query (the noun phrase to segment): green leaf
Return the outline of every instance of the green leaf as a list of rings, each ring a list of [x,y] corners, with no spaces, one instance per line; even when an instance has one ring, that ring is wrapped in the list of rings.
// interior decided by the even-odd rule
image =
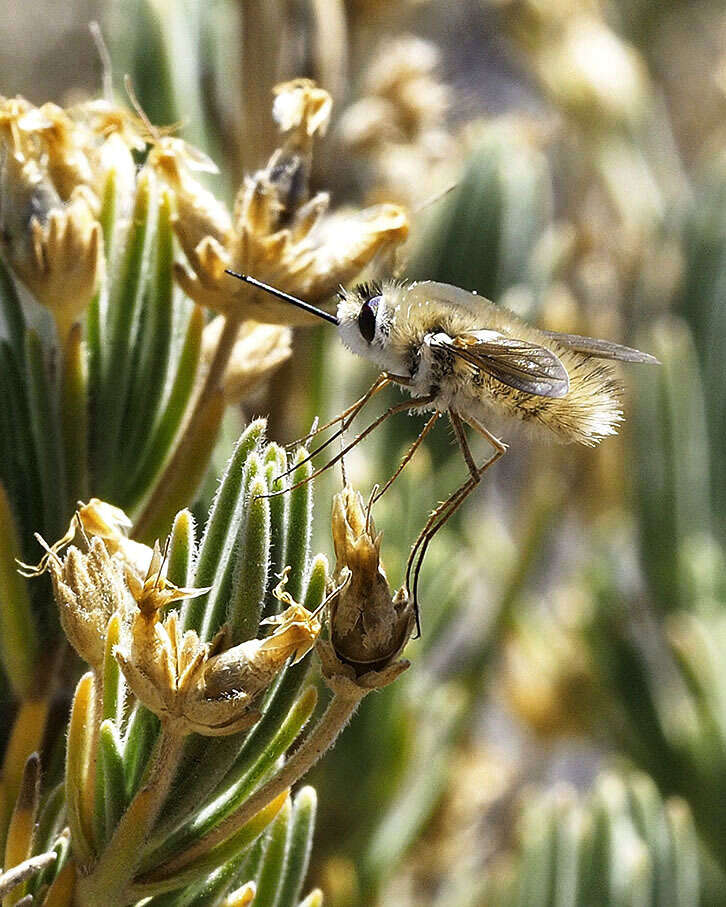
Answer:
[[[156,228],[153,238],[153,278],[149,285],[140,310],[137,346],[139,351],[134,363],[122,433],[124,440],[123,448],[120,452],[125,470],[134,470],[148,437],[150,427],[155,425],[165,388],[171,348],[173,316],[173,234],[171,224],[171,199],[168,189],[160,192]]]
[[[261,441],[265,428],[265,420],[256,420],[250,424],[240,437],[223,476],[209,516],[198,554],[194,584],[198,588],[214,585],[218,568],[224,554],[232,543],[234,536],[230,531],[237,514],[245,464],[248,457]],[[182,608],[183,626],[185,630],[192,629],[200,631],[208,603],[208,596],[204,595],[186,602]]]
[[[297,904],[308,868],[312,848],[317,802],[315,790],[310,785],[301,789],[295,798],[293,815],[288,824],[288,832],[286,844],[286,856],[284,870],[278,889],[275,907],[293,907]]]
[[[47,537],[55,539],[61,536],[70,516],[66,495],[62,435],[58,421],[56,402],[46,369],[43,350],[39,337],[30,330],[26,336],[26,371],[31,427],[36,457],[39,467],[44,516],[42,530]]]
[[[134,510],[150,490],[155,479],[160,472],[182,423],[193,389],[199,361],[204,323],[203,311],[196,306],[192,311],[188,324],[183,347],[176,362],[176,370],[168,397],[162,406],[156,422],[152,427],[145,445],[139,453],[137,463],[126,485],[118,494],[125,510]]]
[[[250,486],[246,521],[240,528],[240,538],[236,551],[236,563],[234,569],[234,581],[227,611],[227,620],[232,645],[237,644],[256,637],[268,578],[270,534],[270,506],[266,496],[268,489],[263,479],[257,478]]]
[[[102,722],[99,735],[99,755],[103,764],[105,830],[104,839],[107,843],[110,840],[117,825],[127,806],[126,793],[126,782],[122,744],[113,721],[107,719]]]
[[[242,487],[237,508],[234,515],[226,545],[219,563],[217,575],[214,586],[208,595],[208,602],[200,636],[204,640],[211,640],[227,619],[235,581],[237,565],[244,563],[245,556],[244,535],[250,507],[250,488],[262,475],[262,464],[257,452],[252,452],[244,465]],[[254,626],[253,635],[257,632]]]
[[[17,571],[17,560],[21,555],[18,533],[5,489],[0,484],[0,524],[2,528],[0,535],[0,656],[4,670],[16,696],[20,699],[27,698],[37,686],[38,638],[26,582]]]
[[[192,581],[193,561],[195,546],[195,526],[193,517],[190,511],[186,509],[179,512],[175,518],[170,537],[168,556],[167,577],[171,582],[180,587],[189,587]]]
[[[289,518],[286,551],[287,563],[291,568],[286,589],[295,601],[301,601],[306,566],[308,561],[312,526],[312,483],[309,479],[313,470],[311,462],[301,463],[308,455],[308,451],[301,447],[295,455],[295,463],[300,463],[294,471],[291,478],[292,486],[301,481],[303,484],[289,492]]]
[[[314,688],[308,688],[294,704],[282,724],[276,723],[276,730],[269,743],[258,752],[250,753],[250,762],[238,767],[226,777],[224,786],[210,804],[198,810],[185,825],[169,837],[162,846],[153,850],[144,860],[141,870],[146,871],[184,849],[236,810],[262,782],[280,757],[295,740],[312,713],[317,698]]]
[[[155,743],[159,733],[160,725],[159,719],[150,711],[140,704],[137,704],[128,722],[128,727],[124,743],[126,787],[127,795],[129,799],[136,793]]]
[[[135,202],[125,240],[123,255],[118,270],[112,275],[107,313],[107,331],[101,335],[105,347],[102,353],[100,381],[95,412],[93,459],[96,482],[103,498],[113,498],[125,479],[125,473],[118,471],[118,451],[124,447],[121,429],[136,349],[136,332],[140,307],[146,283],[149,253],[154,224],[156,203],[153,172],[147,168],[138,175]]]
[[[267,592],[262,617],[268,617],[278,612],[280,608],[280,604],[272,593],[285,566],[288,526],[289,494],[280,494],[268,498],[270,513],[270,562]],[[264,458],[265,470],[265,480],[270,492],[283,489],[283,481],[276,478],[287,469],[287,457],[284,449],[275,443],[270,443],[266,449]]]
[[[64,353],[61,392],[61,422],[62,426],[69,501],[72,505],[80,501],[87,501],[89,497],[88,428],[88,376],[86,351],[81,339],[82,335],[80,324],[75,324],[69,333]]]
[[[284,875],[286,858],[286,847],[289,823],[292,816],[292,808],[289,798],[284,804],[265,836],[265,846],[263,860],[257,878],[256,907],[275,907],[280,883]]]

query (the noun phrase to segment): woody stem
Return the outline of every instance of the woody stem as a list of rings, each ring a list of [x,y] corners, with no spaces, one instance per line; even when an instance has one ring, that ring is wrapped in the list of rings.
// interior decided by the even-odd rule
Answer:
[[[233,834],[241,828],[257,813],[306,774],[333,745],[341,732],[351,718],[361,700],[369,690],[359,687],[344,693],[335,693],[319,722],[296,751],[273,777],[250,797],[239,809],[198,842],[173,859],[146,876],[145,881],[154,881],[171,876]]]

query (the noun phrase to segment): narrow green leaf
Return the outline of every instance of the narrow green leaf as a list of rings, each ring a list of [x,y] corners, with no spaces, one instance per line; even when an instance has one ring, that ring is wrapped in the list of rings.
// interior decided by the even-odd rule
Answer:
[[[111,497],[125,478],[125,474],[115,474],[118,464],[116,453],[122,443],[121,432],[122,420],[127,402],[127,393],[132,370],[133,358],[136,354],[135,334],[142,297],[144,292],[155,207],[155,191],[153,174],[147,167],[139,174],[133,212],[125,240],[125,246],[121,263],[111,282],[111,294],[107,309],[108,327],[101,363],[101,380],[95,417],[98,421],[94,444],[94,462],[96,478],[104,497]]]
[[[61,780],[45,797],[36,828],[34,842],[34,851],[41,854],[49,850],[62,828],[65,821],[65,791],[64,784]]]
[[[56,404],[46,370],[42,345],[38,336],[30,330],[26,336],[26,369],[31,427],[40,475],[44,517],[42,531],[49,538],[54,539],[60,537],[69,519],[65,481],[63,448]]]
[[[307,786],[301,789],[295,798],[292,818],[288,825],[288,835],[286,845],[286,857],[283,875],[278,890],[275,907],[293,907],[297,904],[308,868],[311,853],[317,805],[317,798],[314,788]]]
[[[220,483],[220,486],[211,509],[207,524],[200,546],[195,575],[195,586],[199,588],[212,585],[216,578],[218,566],[226,549],[231,543],[229,530],[238,507],[238,500],[242,486],[244,466],[249,455],[260,443],[265,427],[265,420],[256,420],[250,424],[240,437]],[[200,630],[207,605],[207,596],[201,596],[185,603],[182,612],[184,630],[193,629]]]
[[[312,483],[309,479],[313,472],[312,464],[308,462],[298,466],[292,474],[291,483],[293,485],[304,480],[304,484],[290,492],[288,535],[286,549],[287,564],[291,567],[287,587],[289,594],[297,601],[301,600],[306,567],[309,553],[312,524]],[[308,455],[308,451],[302,448],[296,452],[295,461],[297,464]]]
[[[141,704],[137,705],[129,720],[124,748],[125,762],[126,789],[129,800],[136,793],[151,753],[159,733],[160,725],[159,719]]]
[[[216,578],[212,589],[209,594],[200,637],[205,641],[213,638],[228,617],[229,604],[232,597],[237,564],[244,560],[244,536],[250,505],[250,488],[261,476],[263,469],[260,457],[254,452],[248,456],[244,466],[241,492],[229,526],[229,533],[218,565]]]
[[[323,601],[325,597],[327,580],[328,580],[328,561],[325,555],[319,554],[313,560],[311,565],[303,603],[305,608],[309,611],[315,611]]]
[[[317,699],[316,690],[310,686],[296,701],[270,742],[257,756],[244,774],[234,783],[225,782],[225,787],[210,805],[195,812],[190,821],[167,839],[162,846],[149,854],[143,861],[142,870],[147,871],[187,847],[236,810],[258,786],[272,769],[279,758],[295,740],[312,713]]]
[[[37,685],[38,638],[26,581],[17,571],[17,560],[21,555],[17,530],[5,488],[0,484],[0,524],[3,528],[0,534],[0,657],[8,679],[17,698],[27,698]]]
[[[88,410],[87,385],[88,377],[86,352],[82,340],[82,331],[79,323],[71,328],[64,352],[61,394],[61,413],[67,481],[68,503],[72,508],[79,501],[87,501],[89,497],[88,454]]]
[[[266,496],[268,489],[263,479],[257,478],[250,487],[246,522],[240,529],[241,538],[236,551],[236,563],[234,567],[234,580],[227,611],[227,621],[230,633],[231,644],[235,645],[256,637],[268,579],[270,534],[270,505]]]
[[[137,463],[126,486],[119,494],[125,510],[134,510],[142,499],[148,494],[154,480],[160,472],[182,423],[193,389],[199,361],[204,323],[203,310],[195,306],[190,317],[183,347],[176,363],[176,371],[169,395],[138,457]]]
[[[269,498],[270,516],[270,563],[267,592],[262,616],[267,617],[277,613],[281,605],[272,594],[285,566],[288,525],[289,494],[281,494]],[[287,457],[284,449],[275,443],[271,443],[267,447],[264,458],[266,484],[271,492],[283,489],[283,481],[276,478],[287,469]]]
[[[124,441],[122,454],[127,469],[132,469],[138,461],[138,452],[142,450],[149,435],[149,429],[156,424],[158,410],[164,395],[171,348],[173,317],[173,234],[171,224],[171,199],[168,189],[160,192],[153,252],[153,281],[143,301],[137,344],[140,353],[132,376],[122,435]]]
[[[176,873],[166,878],[159,878],[164,872],[163,864],[149,874],[152,878],[141,878],[138,884],[134,886],[136,894],[144,896],[178,888],[182,885],[192,884],[204,877],[228,860],[232,859],[255,841],[275,818],[279,811],[287,801],[288,796],[285,792],[261,810],[238,831],[223,842]]]
[[[103,763],[105,830],[104,840],[109,841],[127,805],[125,772],[122,745],[113,721],[107,719],[102,722],[99,737],[99,754]]]
[[[174,521],[170,539],[168,556],[167,577],[174,584],[181,587],[189,587],[191,583],[195,542],[195,526],[193,517],[190,511],[186,509],[179,512]]]
[[[256,907],[275,907],[280,884],[284,876],[286,865],[286,846],[288,834],[288,826],[292,817],[292,808],[289,798],[284,804],[266,834],[264,858],[257,877]]]

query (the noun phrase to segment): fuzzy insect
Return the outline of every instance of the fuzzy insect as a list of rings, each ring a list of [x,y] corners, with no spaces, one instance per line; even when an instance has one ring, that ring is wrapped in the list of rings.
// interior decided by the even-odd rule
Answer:
[[[454,286],[430,281],[409,283],[398,281],[362,285],[340,292],[336,317],[249,276],[227,272],[337,326],[342,341],[351,351],[377,363],[382,374],[363,397],[317,432],[339,423],[340,429],[309,455],[314,456],[344,432],[369,399],[391,382],[407,389],[412,398],[389,408],[313,476],[332,465],[389,416],[407,410],[433,413],[394,474],[374,495],[375,502],[398,476],[440,415],[447,414],[469,470],[469,478],[433,511],[413,546],[407,563],[406,584],[417,603],[418,580],[423,559],[432,538],[478,484],[484,472],[505,453],[508,447],[483,424],[492,419],[517,421],[557,440],[595,446],[605,437],[616,434],[623,417],[620,386],[607,360],[657,364],[653,356],[607,340],[539,330],[497,304]],[[465,436],[465,423],[485,438],[494,451],[485,462],[477,466]]]

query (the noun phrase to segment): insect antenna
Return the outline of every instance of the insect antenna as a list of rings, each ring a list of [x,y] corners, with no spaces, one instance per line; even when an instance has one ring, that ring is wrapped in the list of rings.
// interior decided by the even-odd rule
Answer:
[[[239,273],[229,269],[225,269],[225,273],[264,291],[277,298],[331,323],[337,326],[339,323],[337,316],[316,307],[290,294],[284,292],[249,275]]]

